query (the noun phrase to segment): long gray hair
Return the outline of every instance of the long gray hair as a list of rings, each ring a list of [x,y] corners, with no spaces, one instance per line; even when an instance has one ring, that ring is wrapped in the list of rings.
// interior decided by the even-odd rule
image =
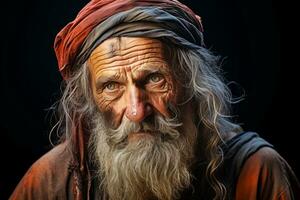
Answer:
[[[215,192],[215,199],[225,199],[226,195],[226,188],[222,182],[218,180],[216,174],[218,167],[223,163],[223,152],[220,146],[224,143],[229,133],[236,133],[241,131],[241,127],[239,125],[232,122],[230,113],[232,104],[237,102],[241,99],[233,99],[230,89],[225,83],[219,63],[220,57],[212,54],[208,49],[201,47],[197,49],[185,49],[167,46],[165,48],[165,55],[171,66],[175,66],[175,76],[181,81],[182,85],[188,92],[187,101],[193,99],[195,103],[196,109],[195,107],[198,123],[198,136],[202,141],[201,146],[202,152],[208,161],[206,169],[206,176],[212,188]]]
[[[215,199],[225,199],[226,191],[224,184],[217,178],[216,173],[223,160],[223,153],[220,145],[224,142],[226,134],[239,130],[239,125],[231,122],[230,111],[230,107],[233,102],[231,92],[223,80],[218,62],[218,57],[213,55],[209,50],[201,47],[197,49],[185,49],[168,45],[164,45],[164,52],[167,60],[174,71],[174,75],[186,89],[187,101],[191,100],[195,102],[198,127],[199,132],[197,137],[206,142],[202,148],[207,159],[206,176],[211,186],[215,192]],[[73,116],[75,115],[79,116],[83,119],[89,120],[89,118],[94,111],[96,107],[92,97],[90,86],[89,71],[87,63],[75,69],[69,79],[65,81],[65,88],[62,96],[59,102],[58,109],[59,120],[56,125],[59,136],[64,140],[68,140],[72,134],[72,128],[75,122]]]

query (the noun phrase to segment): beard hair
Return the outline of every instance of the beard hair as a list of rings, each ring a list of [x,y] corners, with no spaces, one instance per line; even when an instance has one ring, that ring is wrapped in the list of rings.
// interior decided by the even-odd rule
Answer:
[[[153,116],[153,120],[150,122],[135,123],[130,121],[125,117],[117,129],[113,129],[106,123],[101,113],[97,112],[93,118],[93,128],[89,144],[91,159],[97,167],[97,176],[100,181],[99,190],[103,192],[107,199],[118,200],[135,200],[154,199],[169,200],[179,198],[180,191],[189,186],[191,181],[190,167],[194,156],[194,147],[196,139],[196,131],[185,130],[188,129],[182,123],[178,123],[177,118],[167,119],[157,115]],[[150,132],[151,136],[128,142],[128,134],[141,131],[146,132]]]

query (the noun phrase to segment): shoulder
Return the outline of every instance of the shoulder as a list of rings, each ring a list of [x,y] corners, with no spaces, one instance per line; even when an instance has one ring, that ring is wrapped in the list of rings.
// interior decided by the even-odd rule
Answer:
[[[58,145],[52,149],[36,161],[31,167],[29,171],[39,172],[43,173],[47,169],[51,170],[55,170],[55,167],[63,164],[67,162],[66,161],[70,160],[70,156],[71,154],[67,146],[67,143],[63,143]]]
[[[236,191],[236,198],[239,199],[253,199],[292,199],[293,193],[293,187],[297,189],[299,187],[298,182],[293,172],[287,162],[273,149],[269,147],[263,147],[249,157],[245,162],[242,168],[237,182]]]
[[[241,172],[239,178],[245,177],[250,178],[254,181],[260,181],[258,180],[254,180],[259,178],[263,180],[264,180],[268,178],[277,178],[284,179],[285,177],[288,164],[286,162],[275,150],[269,147],[264,147],[259,150],[249,157],[244,164],[241,170]],[[280,180],[283,181],[287,181],[285,180]]]
[[[279,155],[277,151],[276,152],[273,148],[267,147],[265,147],[260,149],[248,158],[245,163],[243,168],[244,172],[246,170],[251,170],[259,168],[261,169],[265,168],[269,168],[271,167],[273,169],[277,168],[281,168],[285,162],[283,158]]]
[[[55,147],[47,153],[34,163],[26,173],[20,182],[11,196],[10,199],[36,199],[40,198],[49,199],[50,196],[59,193],[62,188],[61,185],[67,182],[68,173],[68,169],[71,158],[71,154],[67,147],[66,142]]]
[[[66,143],[64,143],[55,147],[44,155],[32,165],[28,171],[25,176],[27,176],[41,180],[40,174],[41,175],[43,175],[43,177],[51,178],[46,175],[55,175],[56,173],[60,173],[60,174],[64,171],[64,167],[67,167],[71,158],[71,154],[68,149]],[[51,177],[52,179],[56,177]]]

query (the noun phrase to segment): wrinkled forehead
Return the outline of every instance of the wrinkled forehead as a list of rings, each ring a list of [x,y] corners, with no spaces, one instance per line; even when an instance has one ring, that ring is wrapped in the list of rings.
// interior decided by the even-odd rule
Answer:
[[[156,39],[139,37],[115,37],[107,39],[103,42],[91,53],[90,60],[95,58],[101,56],[104,58],[110,58],[116,56],[120,56],[126,54],[128,54],[135,51],[148,50],[149,50],[154,53],[162,53],[162,46],[163,48],[162,42]]]
[[[89,58],[89,67],[98,74],[101,71],[108,69],[119,69],[130,68],[134,70],[140,68],[148,67],[152,66],[161,67],[165,68],[165,70],[169,68],[168,64],[163,54],[163,43],[159,40],[150,38],[132,37],[115,37],[106,40],[97,47],[91,54]]]

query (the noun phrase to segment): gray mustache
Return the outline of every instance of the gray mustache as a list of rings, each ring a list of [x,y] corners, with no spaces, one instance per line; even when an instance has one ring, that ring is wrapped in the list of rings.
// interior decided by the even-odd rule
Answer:
[[[128,118],[124,117],[124,118],[118,128],[114,129],[109,129],[107,135],[107,143],[112,146],[119,146],[125,143],[127,138],[130,133],[143,132],[149,132],[157,135],[164,139],[172,140],[177,139],[180,135],[179,130],[178,132],[178,127],[182,126],[182,123],[178,122],[177,118],[169,118],[167,119],[162,117],[158,115],[155,115],[152,121],[146,120],[140,123],[136,123],[129,120]]]

